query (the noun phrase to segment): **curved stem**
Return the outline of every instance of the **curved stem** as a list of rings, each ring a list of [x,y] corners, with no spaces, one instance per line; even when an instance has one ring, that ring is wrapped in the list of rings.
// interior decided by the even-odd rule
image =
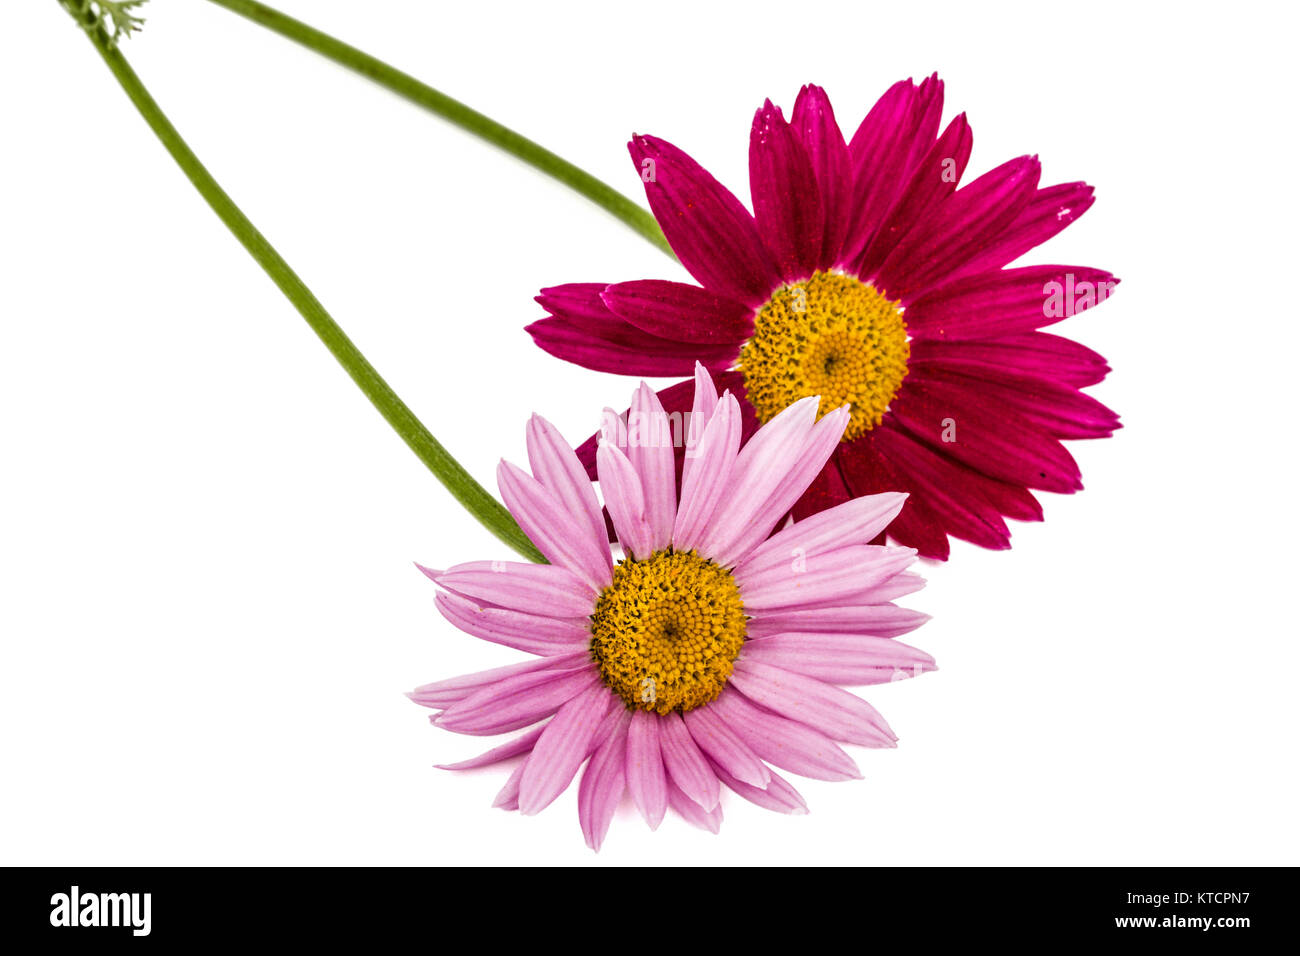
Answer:
[[[352,70],[526,162],[568,186],[612,214],[671,257],[673,252],[653,215],[605,183],[538,144],[409,75],[358,49],[255,0],[209,0],[214,3],[286,37]]]
[[[292,269],[213,178],[171,124],[119,50],[115,39],[86,4],[77,0],[59,0],[82,27],[142,117],[211,208],[292,303],[343,368],[403,440],[456,499],[486,527],[518,553],[536,562],[544,559],[505,508],[452,457],[378,373]]]

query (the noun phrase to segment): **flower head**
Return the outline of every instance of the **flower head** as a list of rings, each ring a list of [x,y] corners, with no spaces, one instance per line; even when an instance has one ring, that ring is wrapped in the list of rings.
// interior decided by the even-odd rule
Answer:
[[[1070,493],[1081,488],[1079,470],[1060,440],[1105,437],[1119,427],[1117,415],[1079,390],[1102,380],[1109,367],[1096,352],[1038,329],[1097,304],[1110,294],[1119,280],[1096,268],[1057,265],[1004,267],[1069,225],[1092,205],[1092,188],[1081,181],[1040,188],[1037,157],[1015,158],[958,189],[971,152],[972,133],[963,113],[939,133],[944,84],[933,76],[918,84],[905,80],[888,89],[846,143],[823,90],[805,85],[788,122],[769,100],[754,115],[749,158],[753,213],[684,152],[657,137],[637,135],[628,145],[654,213],[679,259],[700,285],[657,280],[571,284],[543,290],[537,301],[551,314],[528,327],[539,346],[558,357],[598,370],[653,376],[688,374],[697,359],[741,402],[743,437],[805,396],[822,395],[821,415],[846,405],[849,417],[840,444],[793,511],[801,517],[865,494],[898,489],[911,495],[889,536],[929,557],[946,558],[949,534],[993,549],[1010,547],[1005,517],[1041,521],[1042,511],[1030,489]],[[659,393],[670,412],[689,407],[689,382]],[[592,478],[596,472],[595,436],[578,450]]]
[[[819,779],[840,780],[861,776],[838,742],[892,748],[897,738],[872,706],[840,687],[892,681],[934,669],[932,657],[893,638],[923,624],[927,616],[891,603],[923,583],[908,570],[916,551],[868,544],[897,515],[907,496],[893,493],[857,498],[771,534],[835,449],[852,414],[846,405],[817,419],[818,398],[804,398],[776,415],[742,446],[742,407],[730,392],[719,397],[707,370],[697,365],[691,423],[696,438],[676,489],[673,425],[654,392],[643,384],[635,394],[627,424],[615,417],[596,451],[600,490],[624,554],[615,564],[596,493],[575,453],[548,422],[534,415],[526,436],[532,474],[503,461],[497,476],[505,504],[551,564],[476,562],[425,573],[440,587],[436,603],[448,621],[472,635],[538,655],[537,660],[425,685],[410,696],[436,711],[434,725],[471,736],[525,731],[512,741],[445,769],[469,769],[524,755],[495,803],[530,815],[546,807],[567,788],[584,764],[577,802],[587,844],[598,850],[625,790],[653,828],[671,807],[690,822],[717,832],[723,784],[753,803],[782,812],[805,812],[804,800],[772,767]]]

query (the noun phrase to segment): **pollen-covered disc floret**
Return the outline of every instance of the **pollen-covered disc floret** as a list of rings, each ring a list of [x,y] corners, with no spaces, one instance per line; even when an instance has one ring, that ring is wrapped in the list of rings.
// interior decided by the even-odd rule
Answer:
[[[817,272],[808,279],[781,287],[759,311],[754,321],[754,334],[742,349],[739,363],[748,397],[762,423],[796,401],[812,395],[822,395],[821,413],[848,404],[852,414],[842,440],[851,441],[878,425],[906,375],[910,348],[900,305],[854,277],[833,272]]]
[[[645,560],[624,560],[613,569],[613,583],[600,594],[592,619],[591,651],[603,680],[628,706],[665,715],[675,711],[686,712],[714,700],[725,686],[745,638],[745,616],[738,587],[730,572],[692,550],[681,552],[670,549],[658,551]]]

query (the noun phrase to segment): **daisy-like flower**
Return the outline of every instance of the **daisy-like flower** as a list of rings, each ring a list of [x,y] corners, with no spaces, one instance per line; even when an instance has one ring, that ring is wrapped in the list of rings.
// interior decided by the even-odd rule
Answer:
[[[756,112],[748,161],[754,214],[685,152],[657,137],[638,135],[628,145],[653,212],[677,255],[700,286],[660,280],[573,284],[545,289],[537,300],[551,315],[527,328],[543,350],[595,370],[651,376],[689,375],[697,358],[741,401],[744,437],[797,400],[819,393],[827,402],[820,414],[847,404],[849,421],[831,461],[793,510],[797,518],[884,489],[911,493],[889,536],[928,557],[947,558],[950,535],[993,549],[1010,547],[1005,517],[1041,521],[1042,511],[1030,488],[1071,494],[1082,487],[1078,466],[1059,440],[1106,437],[1119,427],[1117,415],[1079,390],[1100,381],[1110,369],[1096,352],[1038,329],[1103,301],[1119,280],[1096,268],[1055,265],[1004,267],[1069,225],[1091,206],[1093,189],[1082,181],[1040,188],[1037,157],[1015,158],[958,189],[973,141],[964,113],[939,132],[944,85],[935,77],[897,83],[878,101],[846,144],[822,89],[804,86],[788,122],[770,100]],[[690,402],[689,381],[659,394],[669,411],[685,411]],[[596,436],[578,450],[590,475],[596,477]]]
[[[624,556],[615,564],[597,495],[574,451],[548,422],[534,415],[526,434],[531,473],[502,461],[497,478],[505,504],[551,564],[488,561],[424,571],[439,587],[437,606],[450,622],[471,635],[537,655],[537,660],[429,684],[410,695],[417,703],[436,709],[434,725],[467,735],[525,732],[477,757],[443,768],[468,770],[524,755],[494,805],[534,815],[560,796],[585,764],[578,790],[579,820],[588,845],[598,850],[625,791],[653,828],[670,808],[695,825],[718,832],[722,784],[759,806],[785,813],[807,812],[803,799],[772,767],[827,781],[860,778],[857,766],[837,742],[892,748],[897,738],[875,708],[838,685],[865,685],[909,677],[935,668],[932,657],[893,638],[922,624],[928,616],[891,603],[923,584],[908,568],[915,551],[868,544],[902,508],[906,495],[891,493],[858,498],[771,534],[834,450],[851,416],[847,406],[817,418],[818,398],[803,399],[772,418],[741,447],[742,411],[732,394],[719,396],[706,370],[698,366],[692,410],[699,440],[684,464],[680,500],[675,486],[672,425],[654,391],[643,384],[635,394],[627,429],[612,426],[597,450],[598,482]]]

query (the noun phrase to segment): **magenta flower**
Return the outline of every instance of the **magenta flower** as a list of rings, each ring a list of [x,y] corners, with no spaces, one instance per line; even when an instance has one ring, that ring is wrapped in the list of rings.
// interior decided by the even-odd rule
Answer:
[[[1103,379],[1109,367],[1096,352],[1038,329],[1103,301],[1119,281],[1108,272],[1078,265],[1005,266],[1077,220],[1093,203],[1092,188],[1081,181],[1040,188],[1037,157],[1015,158],[958,189],[972,147],[971,131],[963,113],[939,133],[944,84],[933,76],[921,83],[899,81],[879,100],[846,145],[824,91],[812,85],[801,89],[789,123],[769,100],[755,113],[749,159],[753,214],[689,156],[663,139],[638,135],[628,144],[653,212],[682,263],[701,285],[656,280],[573,284],[544,289],[537,300],[551,315],[527,328],[541,348],[559,357],[595,370],[650,376],[688,375],[698,358],[741,403],[744,438],[795,401],[817,393],[827,399],[821,415],[843,404],[850,408],[848,426],[828,465],[793,509],[797,518],[885,489],[911,493],[889,535],[929,557],[947,558],[949,534],[995,550],[1010,547],[1005,517],[1041,521],[1042,510],[1030,489],[1071,493],[1082,488],[1078,466],[1059,440],[1107,437],[1119,426],[1116,414],[1079,390]],[[669,412],[688,409],[689,382],[659,393]],[[590,476],[596,477],[595,436],[578,450]]]
[[[771,534],[828,459],[851,418],[847,407],[817,417],[817,397],[801,400],[772,418],[741,448],[741,404],[728,392],[719,397],[707,372],[698,366],[692,412],[699,442],[685,462],[678,499],[670,421],[652,389],[643,384],[635,394],[627,429],[612,425],[596,451],[600,487],[625,557],[614,564],[600,504],[577,455],[548,422],[534,415],[526,435],[532,474],[503,461],[497,474],[508,509],[551,563],[473,562],[441,571],[422,569],[440,588],[436,603],[449,622],[477,637],[538,655],[537,660],[429,684],[411,694],[416,702],[439,711],[430,720],[446,730],[471,735],[523,734],[478,756],[443,769],[470,769],[524,755],[494,805],[536,814],[562,794],[586,761],[578,792],[579,819],[588,845],[598,850],[625,790],[653,829],[670,806],[690,823],[718,832],[722,784],[765,809],[806,813],[805,801],[771,766],[825,781],[861,777],[854,761],[835,741],[891,748],[897,739],[877,710],[839,686],[885,682],[934,669],[930,655],[892,639],[919,626],[928,616],[890,603],[924,583],[906,568],[916,559],[913,549],[869,545],[903,506],[905,494],[864,496]]]

